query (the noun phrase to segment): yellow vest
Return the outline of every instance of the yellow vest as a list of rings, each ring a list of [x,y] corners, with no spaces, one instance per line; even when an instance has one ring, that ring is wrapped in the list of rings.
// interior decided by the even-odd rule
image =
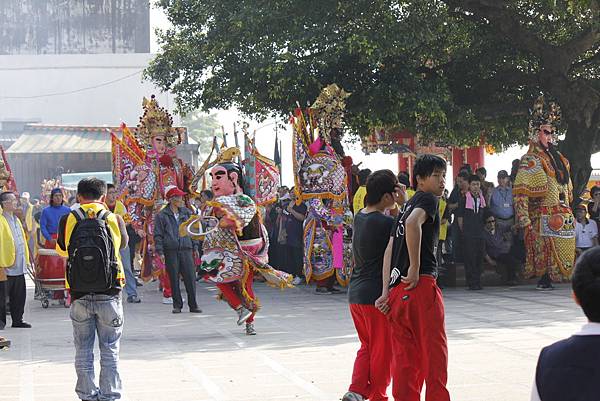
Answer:
[[[367,190],[366,191],[366,186],[362,185],[356,191],[353,200],[353,208],[355,216],[362,208],[364,208],[364,200],[366,196]]]
[[[25,212],[25,223],[29,232],[28,234],[33,233],[35,228],[34,225],[35,221],[33,217],[33,205],[29,204]]]
[[[439,240],[442,241],[446,240],[447,234],[447,230],[448,222],[441,224],[440,223]],[[443,216],[447,205],[447,201],[440,197],[439,202],[439,211],[440,218],[441,220]]]
[[[121,201],[117,200],[116,203],[114,210],[114,213],[122,217],[125,217],[127,214],[128,213],[126,208],[124,204]]]
[[[10,268],[15,264],[16,252],[13,235],[9,224],[3,214],[0,214],[0,268]],[[25,241],[25,251],[26,263],[29,264],[29,251],[27,243]],[[23,238],[27,239],[20,220],[17,218],[16,220],[23,234]]]
[[[117,274],[117,279],[121,281],[124,286],[125,278],[120,256],[121,235],[117,218],[114,214],[110,214],[107,219],[108,226],[113,240],[115,255],[118,262],[119,270]],[[55,249],[60,256],[68,257],[68,252],[67,250],[72,232],[77,221],[73,214],[69,214],[67,218],[64,234],[65,238],[64,237],[65,250],[61,249],[57,242]],[[80,204],[80,206],[85,212],[92,211],[97,214],[102,210],[106,210],[105,204],[93,202],[95,203]]]

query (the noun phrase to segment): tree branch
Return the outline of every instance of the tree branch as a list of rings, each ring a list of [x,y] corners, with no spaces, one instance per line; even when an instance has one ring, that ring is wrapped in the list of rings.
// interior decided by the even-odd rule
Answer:
[[[515,117],[528,115],[528,109],[529,105],[528,102],[515,102],[509,103],[500,104],[496,103],[488,104],[482,104],[472,107],[472,110],[484,120],[495,120],[504,117]]]
[[[600,41],[600,33],[599,24],[593,24],[588,29],[565,43],[558,48],[561,51],[565,53],[571,63],[575,60],[582,54],[591,49]]]
[[[500,33],[513,41],[514,46],[532,53],[541,58],[552,48],[547,44],[536,35],[522,26],[519,22],[519,15],[507,8],[507,2],[504,0],[497,0],[493,1],[485,0],[442,0],[451,10],[461,9],[472,13],[489,21],[492,26]]]
[[[571,69],[575,69],[584,66],[598,62],[600,62],[600,47],[597,52],[592,56],[588,58],[582,60],[574,64],[573,64]]]

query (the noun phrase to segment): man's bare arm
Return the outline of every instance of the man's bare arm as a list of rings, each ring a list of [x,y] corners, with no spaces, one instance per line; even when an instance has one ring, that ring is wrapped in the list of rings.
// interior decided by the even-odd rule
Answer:
[[[128,240],[129,240],[127,232],[125,223],[123,219],[120,215],[115,215],[117,218],[119,229],[121,236],[121,240],[120,249],[124,249],[128,244]]]
[[[411,213],[407,219],[405,225],[406,232],[405,235],[410,264],[407,276],[401,279],[403,283],[408,284],[404,289],[411,290],[417,286],[419,279],[419,275],[421,255],[422,227],[427,218],[427,214],[424,209],[416,208]]]

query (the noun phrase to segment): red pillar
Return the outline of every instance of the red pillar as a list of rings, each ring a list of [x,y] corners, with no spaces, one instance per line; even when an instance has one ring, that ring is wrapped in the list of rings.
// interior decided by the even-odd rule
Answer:
[[[453,177],[457,176],[462,165],[468,164],[472,167],[473,171],[480,167],[484,167],[484,146],[477,146],[479,147],[461,148],[453,148],[452,151],[453,173]]]

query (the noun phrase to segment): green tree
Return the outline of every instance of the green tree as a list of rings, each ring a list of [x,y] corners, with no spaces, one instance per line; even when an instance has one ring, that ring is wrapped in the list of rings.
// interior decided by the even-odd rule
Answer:
[[[314,100],[323,86],[334,82],[353,94],[347,101],[347,126],[351,132],[364,136],[372,127],[407,128],[418,133],[425,143],[433,140],[455,145],[475,144],[483,135],[488,143],[501,147],[527,141],[527,116],[534,99],[542,92],[562,106],[565,137],[560,146],[571,162],[576,188],[581,189],[591,172],[590,155],[600,150],[600,0],[350,0],[160,0],[174,28],[160,34],[161,51],[146,70],[149,77],[162,88],[175,92],[180,110],[236,107],[244,113],[258,118],[273,114],[286,115],[297,101],[303,104]]]
[[[189,136],[199,144],[199,153],[204,156],[206,156],[211,152],[213,141],[213,137],[220,135],[221,128],[215,114],[206,114],[199,110],[186,114],[182,119],[182,125],[187,127]]]

